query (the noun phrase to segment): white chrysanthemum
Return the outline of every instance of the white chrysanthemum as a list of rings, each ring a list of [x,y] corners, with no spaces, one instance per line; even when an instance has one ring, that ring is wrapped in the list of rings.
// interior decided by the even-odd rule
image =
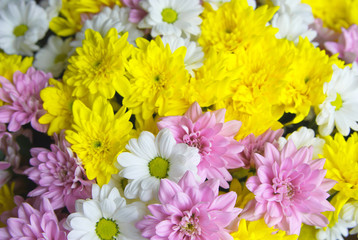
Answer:
[[[208,2],[215,11],[223,4],[226,2],[230,2],[232,0],[204,0],[204,2]],[[255,9],[257,5],[256,6],[256,1],[254,0],[247,0],[249,6],[251,6]]]
[[[358,132],[358,107],[357,109],[358,101],[358,68],[355,62],[352,68],[348,67],[348,66],[343,69],[338,68],[336,65],[333,65],[333,73],[331,81],[324,84],[324,92],[327,96],[324,102],[319,107],[320,111],[315,119],[319,127],[319,132],[322,136],[326,136],[332,133],[334,127],[335,125],[337,129],[342,135],[347,136],[350,132],[350,128]]]
[[[186,48],[186,54],[184,60],[185,67],[192,76],[194,76],[194,74],[193,69],[197,69],[201,67],[203,65],[204,55],[204,54],[201,47],[199,46],[197,42],[192,41],[188,38],[185,39],[174,35],[167,35],[162,37],[162,40],[164,45],[169,44],[171,51],[174,53],[175,50],[183,46],[187,47]]]
[[[143,239],[140,234],[139,230],[135,228],[135,223],[141,219],[146,214],[146,208],[143,203],[137,202],[127,205],[125,199],[121,197],[117,189],[113,188],[108,185],[103,185],[101,189],[98,185],[94,184],[92,188],[92,195],[93,199],[82,200],[82,199],[76,201],[76,212],[69,215],[64,226],[70,231],[68,235],[68,240],[77,240],[81,239],[92,240],[117,239]]]
[[[322,228],[318,230],[316,234],[316,238],[319,240],[344,240],[344,237],[347,237],[349,234],[349,228],[351,228],[356,225],[354,221],[346,221],[339,217],[337,222],[334,226],[330,227],[325,228],[327,229]]]
[[[349,202],[344,205],[340,213],[340,214],[345,221],[354,221],[356,225],[352,226],[353,228],[350,232],[351,235],[356,234],[358,233],[358,201],[351,201],[353,202]]]
[[[309,28],[309,25],[313,23],[314,19],[310,5],[300,3],[300,0],[273,0],[274,5],[280,6],[279,10],[275,14],[271,22],[272,26],[278,28],[279,30],[275,36],[280,39],[284,38],[298,43],[300,35],[303,38],[307,37],[311,41],[315,38],[317,34],[315,30]]]
[[[115,5],[113,9],[106,7],[98,14],[91,19],[86,20],[80,32],[76,33],[75,40],[70,45],[75,48],[82,46],[82,42],[85,38],[85,31],[88,29],[92,29],[100,33],[104,37],[111,28],[115,28],[119,34],[119,37],[128,31],[128,42],[134,45],[137,38],[143,36],[144,32],[138,29],[136,24],[129,22],[128,17],[129,19],[129,13],[130,9],[125,7],[120,8],[118,5]]]
[[[187,170],[191,170],[197,177],[197,166],[200,161],[200,156],[197,148],[191,147],[183,143],[177,144],[171,132],[167,129],[162,129],[156,137],[151,133],[143,130],[138,139],[131,139],[125,148],[131,152],[121,153],[118,158],[119,167],[123,167],[119,174],[130,180],[124,191],[126,197],[130,199],[139,197],[143,201],[148,201],[153,199],[157,199],[157,195],[161,179],[166,178],[177,183]]]
[[[179,36],[190,37],[190,35],[198,36],[200,33],[200,29],[199,25],[201,24],[202,20],[199,16],[202,12],[203,8],[200,3],[200,0],[142,0],[140,3],[143,9],[149,13],[146,16],[138,25],[141,28],[152,28],[151,35],[154,37],[158,35],[174,35]]]
[[[41,0],[39,4],[44,8],[48,16],[48,20],[51,21],[52,19],[53,18],[58,16],[60,11],[62,7],[62,0]]]
[[[61,73],[62,73],[66,66],[68,57],[68,53],[71,51],[72,47],[70,46],[71,38],[67,38],[66,40],[62,40],[62,38],[55,36],[51,36],[48,40],[46,46],[42,48],[36,53],[35,57],[34,66],[38,69],[47,72],[51,72],[54,77],[59,77]]]
[[[278,141],[281,150],[285,144],[286,144],[288,140],[292,140],[296,147],[298,149],[302,147],[307,147],[312,146],[313,148],[313,159],[315,159],[319,158],[318,154],[322,154],[323,150],[323,146],[325,143],[325,141],[319,137],[315,137],[315,132],[311,129],[305,127],[301,127],[301,128],[289,135],[287,139],[282,137],[280,137]]]
[[[9,2],[6,7],[0,10],[0,46],[4,51],[5,53],[9,54],[32,55],[34,51],[38,50],[39,48],[36,44],[37,41],[44,37],[46,32],[48,29],[48,25],[47,15],[44,9],[39,6],[33,1],[20,0],[20,1]]]

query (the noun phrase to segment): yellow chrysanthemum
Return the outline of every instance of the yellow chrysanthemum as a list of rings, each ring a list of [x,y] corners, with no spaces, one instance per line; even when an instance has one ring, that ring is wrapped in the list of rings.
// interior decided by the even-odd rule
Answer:
[[[8,184],[4,184],[0,189],[0,216],[3,212],[11,210],[17,205],[14,202],[14,184],[16,183],[12,183],[10,187]],[[4,227],[5,226],[0,220],[0,227]]]
[[[286,77],[288,83],[280,99],[284,107],[285,111],[296,114],[296,117],[293,122],[294,123],[302,121],[309,113],[311,106],[317,106],[324,101],[325,97],[323,90],[323,86],[324,82],[329,82],[333,74],[332,65],[334,63],[338,63],[336,56],[330,57],[322,50],[313,46],[307,38],[303,39],[301,37],[297,46],[297,50],[291,66],[291,70]]]
[[[109,182],[111,175],[117,173],[118,169],[114,165],[117,155],[122,152],[130,137],[130,133],[132,129],[132,124],[129,120],[132,112],[127,112],[123,106],[115,115],[109,101],[102,97],[97,97],[93,104],[91,110],[83,103],[79,100],[75,100],[73,104],[73,121],[72,128],[75,130],[66,130],[66,137],[67,141],[72,144],[71,148],[79,157],[86,171],[87,177],[91,180],[96,178],[97,182],[101,186]]]
[[[84,18],[85,20],[90,14],[94,14],[100,12],[103,7],[107,6],[112,7],[116,5],[122,6],[120,0],[62,0],[62,6],[60,12],[60,16],[52,18],[49,26],[51,30],[60,36],[68,36],[72,35],[81,30]]]
[[[350,0],[332,0],[328,1],[324,0],[302,0],[302,3],[310,4],[314,17],[322,19],[324,27],[330,28],[340,33],[342,27],[347,28],[353,24],[358,24],[358,18],[357,14],[358,6],[358,2]]]
[[[98,93],[107,98],[108,99],[113,97],[116,90],[122,95],[122,91],[128,91],[129,85],[128,81],[124,75],[125,70],[124,65],[131,54],[133,46],[128,43],[127,39],[128,33],[125,33],[119,40],[117,31],[113,27],[104,38],[97,32],[91,29],[86,30],[85,35],[85,40],[83,40],[83,46],[76,49],[77,55],[72,56],[69,60],[69,64],[64,74],[63,78],[66,83],[71,86],[76,86],[72,94],[78,97],[82,97],[90,93],[90,94],[94,95]]]
[[[34,57],[24,57],[17,55],[9,55],[5,53],[0,53],[0,76],[2,76],[11,81],[13,76],[14,72],[19,71],[23,72],[21,73],[26,73],[27,69],[32,66],[33,58]]]
[[[243,209],[249,201],[255,198],[255,196],[252,192],[247,189],[245,185],[243,187],[241,184],[238,180],[234,178],[230,184],[230,191],[233,191],[237,193],[237,198],[235,206],[236,207]]]
[[[289,71],[294,55],[294,46],[289,41],[276,38],[273,36],[265,39],[258,40],[253,43],[245,50],[243,49],[236,54],[237,60],[236,66],[240,68],[239,74],[237,76],[238,80],[231,84],[232,96],[224,101],[216,103],[216,108],[227,108],[226,120],[230,120],[234,119],[242,121],[242,125],[236,139],[241,139],[251,133],[255,134],[256,136],[261,134],[269,128],[276,129],[282,126],[277,122],[283,113],[283,109],[279,109],[279,98],[287,83],[285,77]]]
[[[184,58],[186,49],[184,47],[178,48],[173,54],[168,45],[164,46],[160,37],[158,37],[150,42],[142,38],[137,39],[136,43],[138,47],[138,50],[129,61],[127,68],[130,85],[130,91],[123,89],[121,94],[124,98],[123,105],[133,110],[133,113],[144,121],[149,118],[154,114],[159,113],[160,116],[173,115],[182,115],[190,105],[185,98],[186,90],[188,88],[189,74],[184,65]]]
[[[272,18],[273,14],[277,11],[278,7],[268,8],[267,5],[260,7],[255,10],[248,5],[247,1],[237,0],[230,1],[232,2],[225,3],[216,11],[211,11],[205,10],[204,17],[201,27],[202,32],[198,41],[203,47],[204,51],[207,51],[210,47],[218,51],[223,51],[234,52],[241,47],[246,47],[257,40],[256,38],[269,35],[274,36],[277,30],[265,24]]]
[[[327,158],[324,167],[327,171],[326,178],[335,180],[337,183],[333,188],[333,190],[338,191],[332,199],[331,203],[335,208],[333,219],[330,223],[335,223],[338,218],[339,213],[345,203],[350,199],[358,200],[358,133],[354,132],[346,141],[342,135],[338,132],[333,138],[329,136],[325,138],[326,142],[323,148],[323,155],[319,157]],[[328,216],[329,220],[333,216]]]
[[[299,237],[296,235],[286,235],[285,231],[283,231],[268,227],[263,219],[262,219],[255,221],[249,222],[244,219],[240,219],[239,227],[238,231],[231,234],[234,239],[235,240],[295,240]]]

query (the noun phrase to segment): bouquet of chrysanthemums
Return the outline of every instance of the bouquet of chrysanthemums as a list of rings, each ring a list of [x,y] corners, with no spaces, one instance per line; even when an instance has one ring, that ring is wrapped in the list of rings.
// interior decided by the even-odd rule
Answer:
[[[15,239],[78,240],[230,240],[339,240],[355,238],[358,232],[358,25],[358,1],[352,0],[74,0],[0,0],[0,240]]]

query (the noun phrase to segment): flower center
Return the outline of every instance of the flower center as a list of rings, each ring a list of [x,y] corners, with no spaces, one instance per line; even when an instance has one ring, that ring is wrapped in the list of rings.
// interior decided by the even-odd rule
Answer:
[[[26,33],[28,29],[27,25],[23,24],[21,24],[14,28],[13,33],[16,37],[22,36]]]
[[[336,111],[337,111],[342,107],[343,103],[342,99],[340,94],[337,93],[335,101],[331,102],[331,105],[336,107]]]
[[[117,225],[115,220],[103,218],[103,216],[96,224],[96,233],[98,237],[102,240],[111,240],[116,238],[114,237],[120,233],[119,230],[118,225]]]
[[[97,140],[93,142],[93,147],[96,149],[101,147],[102,146],[102,142],[98,140]]]
[[[173,225],[173,230],[178,231],[179,231],[186,236],[193,237],[200,235],[201,235],[201,230],[199,222],[199,218],[193,214],[189,211],[184,211],[183,213],[184,215],[178,225],[174,226]]]
[[[290,181],[289,180],[291,179],[282,180],[276,177],[276,178],[273,179],[273,186],[274,192],[275,194],[279,194],[283,197],[287,199],[291,199],[295,194],[295,190],[294,187]]]
[[[165,178],[168,176],[169,163],[167,160],[160,157],[157,157],[150,161],[148,165],[150,174],[155,177],[160,179]]]
[[[211,144],[209,140],[206,138],[202,136],[200,136],[200,132],[196,132],[188,134],[187,134],[183,136],[183,142],[192,147],[198,148],[200,154],[209,154],[210,152],[210,148]]]
[[[59,54],[59,56],[58,54],[54,60],[54,63],[64,62],[66,60],[67,56],[67,54]]]
[[[177,19],[177,15],[178,15],[176,11],[170,8],[167,8],[163,9],[161,13],[162,17],[162,20],[165,22],[170,23],[170,24],[175,22]]]

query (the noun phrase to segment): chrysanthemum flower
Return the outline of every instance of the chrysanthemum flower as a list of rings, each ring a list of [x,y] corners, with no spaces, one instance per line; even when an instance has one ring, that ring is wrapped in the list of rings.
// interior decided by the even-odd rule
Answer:
[[[319,132],[323,137],[331,134],[335,126],[340,133],[345,136],[349,134],[351,129],[358,131],[358,108],[356,107],[358,103],[358,66],[355,62],[351,68],[348,66],[343,69],[333,65],[333,73],[331,81],[324,84],[323,92],[325,93],[327,97],[319,106],[319,112],[316,118],[316,122],[319,127]]]
[[[241,210],[235,207],[236,194],[232,192],[218,196],[219,181],[212,179],[205,182],[197,182],[192,172],[188,171],[179,182],[178,184],[167,179],[161,180],[159,191],[159,198],[160,204],[154,204],[147,206],[152,215],[148,215],[142,220],[137,223],[136,227],[141,230],[143,237],[161,240],[167,239],[171,240],[182,239],[189,240],[187,239],[206,240],[233,239],[225,228],[237,217]]]
[[[244,146],[244,147],[243,151],[238,154],[239,159],[244,163],[244,168],[248,168],[256,166],[255,165],[255,163],[254,159],[255,153],[262,154],[260,155],[264,154],[265,147],[265,143],[268,142],[275,145],[276,148],[278,145],[277,140],[278,142],[279,137],[281,137],[283,133],[283,129],[281,129],[274,131],[270,129],[265,132],[257,137],[256,138],[254,134],[251,134],[238,142]]]
[[[289,141],[285,146],[281,152],[273,145],[269,143],[266,144],[264,156],[257,154],[255,156],[255,163],[257,170],[257,176],[253,176],[248,179],[246,183],[247,188],[255,194],[255,199],[250,201],[245,208],[241,217],[251,221],[257,220],[263,218],[269,227],[275,227],[285,231],[289,234],[299,234],[302,223],[322,227],[327,226],[329,220],[320,212],[330,211],[334,211],[334,207],[325,199],[329,197],[327,191],[331,189],[336,181],[324,178],[327,171],[323,169],[325,159],[312,160],[312,148],[301,148],[297,150],[292,141]]]
[[[123,107],[114,114],[112,106],[107,100],[102,97],[97,97],[91,109],[87,107],[84,103],[79,100],[75,100],[73,104],[73,122],[72,126],[73,130],[66,130],[66,140],[72,144],[71,148],[78,156],[86,171],[87,177],[91,180],[96,178],[97,182],[100,186],[109,182],[111,175],[117,173],[118,169],[114,165],[117,155],[122,152],[130,137],[129,134],[132,129],[132,124],[129,120],[131,112],[126,112],[126,108]]]
[[[0,25],[2,26],[0,30],[0,47],[8,54],[13,54],[32,55],[34,51],[38,50],[39,48],[36,44],[37,41],[44,37],[48,27],[47,15],[43,8],[37,5],[35,1],[18,0],[20,1],[10,1],[4,9],[0,10]]]
[[[119,168],[122,169],[120,175],[130,180],[129,181],[124,191],[125,196],[130,199],[139,198],[143,201],[147,201],[158,198],[157,194],[159,188],[160,180],[165,178],[175,182],[178,182],[188,169],[193,172],[197,178],[197,166],[200,160],[200,157],[196,148],[187,146],[186,144],[176,143],[173,134],[167,129],[162,129],[156,137],[150,132],[142,132],[138,139],[131,139],[126,147],[130,152],[121,153],[118,157]]]
[[[6,133],[0,135],[0,149],[1,153],[0,170],[0,187],[4,184],[9,181],[12,176],[12,172],[16,172],[19,173],[20,171],[19,170],[21,158],[20,151],[20,147],[16,141],[16,136],[7,132],[4,132]]]
[[[0,122],[5,123],[9,123],[8,130],[14,132],[19,130],[21,126],[31,122],[31,126],[37,131],[44,132],[47,130],[47,125],[38,124],[38,120],[44,113],[42,106],[42,101],[40,97],[40,91],[48,85],[48,80],[52,77],[52,73],[45,73],[41,71],[38,71],[31,67],[25,74],[16,71],[13,76],[13,83],[4,77],[0,77],[0,83],[2,84],[2,88],[0,88],[0,99],[7,104],[0,107]]]
[[[241,126],[241,122],[234,120],[228,122],[224,122],[225,116],[225,109],[221,109],[213,112],[207,112],[203,113],[198,103],[194,102],[190,107],[184,115],[185,116],[171,116],[162,118],[158,125],[159,129],[167,128],[170,129],[177,143],[184,143],[189,146],[197,148],[201,158],[198,167],[198,175],[203,179],[209,178],[207,179],[215,178],[220,180],[220,187],[229,188],[227,181],[231,181],[232,177],[227,169],[232,169],[242,167],[244,163],[236,156],[243,150],[243,146],[237,142],[234,138]]]
[[[244,219],[240,219],[239,227],[237,231],[231,234],[234,239],[235,240],[296,240],[298,236],[296,235],[288,235],[283,231],[275,229],[272,226],[271,228],[267,226],[263,219],[257,220],[258,221],[249,222]]]
[[[12,210],[16,205],[14,202],[14,189],[15,183],[13,182],[10,186],[7,184],[4,185],[0,187],[0,215],[2,215],[4,212]],[[0,221],[0,227],[2,227],[7,226],[2,222]],[[4,220],[1,218],[4,216],[1,216],[0,219],[0,220]],[[0,237],[1,239],[1,234]]]
[[[66,206],[71,213],[75,210],[75,201],[78,199],[85,199],[91,196],[91,187],[93,183],[87,179],[83,168],[69,147],[68,142],[64,139],[64,135],[61,134],[59,140],[56,134],[55,143],[50,145],[51,151],[44,148],[33,148],[30,150],[32,157],[30,160],[31,167],[24,172],[29,178],[37,184],[37,187],[27,195],[31,197],[36,197],[47,198],[55,210]]]
[[[185,99],[185,94],[187,90],[189,81],[189,74],[184,65],[185,48],[179,48],[173,54],[168,45],[164,47],[161,38],[158,37],[150,42],[140,37],[136,42],[138,47],[136,52],[128,62],[127,69],[129,76],[130,88],[126,90],[126,85],[121,86],[121,91],[117,91],[124,97],[123,105],[131,109],[136,116],[146,120],[156,113],[162,116],[183,114],[188,107],[188,103]]]
[[[41,205],[39,210],[34,208],[29,204],[25,202],[20,205],[17,212],[17,217],[12,217],[7,220],[7,228],[0,228],[0,240],[13,239],[47,239],[66,240],[66,232],[61,225],[58,220],[49,201],[45,198],[44,198]]]
[[[101,34],[90,29],[85,31],[85,40],[83,40],[83,46],[76,49],[77,54],[73,56],[68,60],[69,64],[64,74],[63,79],[65,83],[71,86],[75,86],[73,94],[78,97],[82,97],[88,94],[94,94],[99,93],[108,99],[113,97],[116,90],[122,95],[129,87],[128,81],[124,76],[124,64],[131,53],[132,47],[127,41],[127,33],[118,39],[118,33],[115,29],[111,29],[103,39]]]
[[[199,16],[203,10],[199,0],[173,0],[169,1],[153,0],[143,0],[139,3],[143,9],[148,12],[148,13],[138,25],[141,28],[151,28],[151,34],[154,38],[159,35],[172,35],[190,37],[191,35],[198,36],[200,33],[200,25],[202,21]]]
[[[66,221],[65,227],[69,229],[68,239],[71,240],[83,239],[90,240],[127,239],[144,240],[140,235],[139,231],[135,228],[134,224],[144,216],[145,212],[145,207],[143,203],[137,202],[127,205],[125,199],[121,197],[117,189],[108,185],[103,185],[101,189],[98,185],[94,184],[92,188],[92,199],[82,200],[78,200],[76,203],[76,212],[69,215]]]
[[[133,23],[138,23],[146,16],[147,12],[142,8],[141,9],[140,2],[143,0],[122,0],[122,1],[125,6],[130,8],[129,16],[128,20]]]
[[[24,73],[28,70],[28,68],[32,66],[33,58],[34,57],[26,57],[24,58],[18,55],[9,55],[5,53],[0,53],[0,76],[4,77],[12,82],[13,78],[13,74],[17,71]]]
[[[35,56],[34,66],[38,69],[47,72],[51,72],[54,77],[59,77],[64,70],[67,64],[67,60],[68,56],[66,55],[72,50],[70,43],[72,39],[70,38],[63,40],[59,37],[55,36],[50,36],[48,40],[46,45],[37,52]]]

